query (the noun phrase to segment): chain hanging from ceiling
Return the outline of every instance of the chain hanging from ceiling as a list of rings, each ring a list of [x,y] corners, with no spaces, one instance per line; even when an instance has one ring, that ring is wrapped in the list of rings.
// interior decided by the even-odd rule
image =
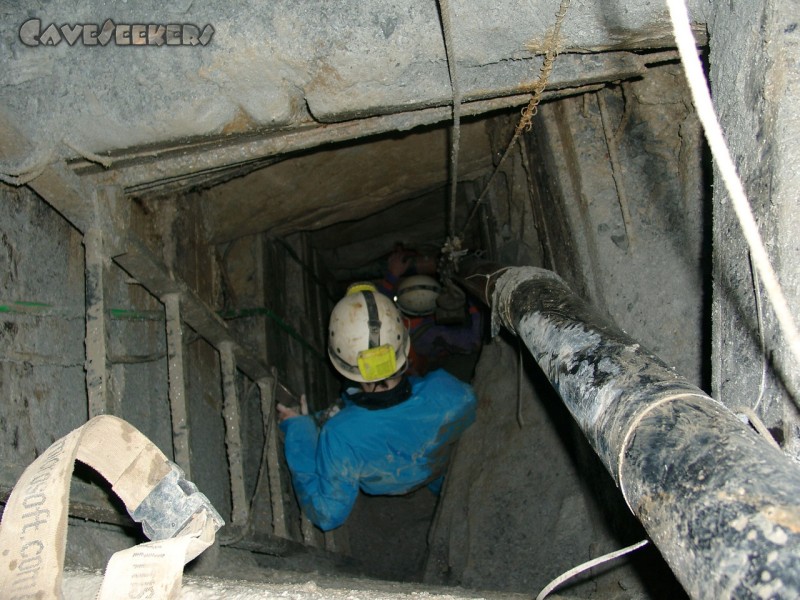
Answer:
[[[460,234],[455,233],[455,206],[456,202],[458,157],[460,137],[460,116],[461,92],[458,83],[452,37],[452,15],[449,0],[438,0],[453,97],[453,133],[452,137],[450,199],[448,227],[448,236],[442,249],[439,271],[443,282],[447,282],[457,270],[458,261],[466,252],[462,247],[465,234],[500,169],[522,134],[531,130],[533,117],[537,114],[539,105],[557,56],[561,28],[570,4],[570,0],[561,0],[553,28],[550,30],[545,47],[545,54],[538,78],[532,88],[530,101],[522,110],[522,114],[511,139],[480,195],[474,203]]]

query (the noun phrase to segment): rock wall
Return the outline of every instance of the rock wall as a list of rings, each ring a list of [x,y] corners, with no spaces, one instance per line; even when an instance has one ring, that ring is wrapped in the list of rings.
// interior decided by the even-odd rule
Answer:
[[[14,483],[22,468],[44,451],[54,441],[84,422],[87,413],[83,369],[84,304],[83,253],[80,236],[56,213],[30,191],[0,185],[0,274],[3,311],[0,315],[0,398],[0,418],[2,485],[7,489]]]
[[[548,197],[543,200],[545,211],[544,229],[553,232],[549,237],[549,254],[562,256],[553,260],[556,269],[575,289],[634,338],[695,384],[708,390],[707,273],[711,253],[706,233],[709,207],[706,201],[701,134],[680,65],[669,64],[650,69],[648,77],[542,107],[538,142],[531,161],[542,161],[550,182],[550,200],[560,208],[548,210]],[[568,234],[555,222],[563,214]]]
[[[723,129],[763,238],[794,314],[800,313],[800,252],[795,239],[800,223],[796,207],[797,191],[800,187],[800,153],[796,142],[800,126],[800,111],[796,100],[800,91],[800,29],[796,7],[786,3],[756,0],[742,3],[715,2],[715,11],[709,23],[710,43],[709,66],[712,92]],[[725,187],[720,182],[714,186],[713,395],[732,408],[752,407],[787,451],[795,457],[800,456],[800,420],[798,416],[798,364],[790,353],[762,286],[754,277],[747,248]],[[715,168],[715,182],[721,179]]]

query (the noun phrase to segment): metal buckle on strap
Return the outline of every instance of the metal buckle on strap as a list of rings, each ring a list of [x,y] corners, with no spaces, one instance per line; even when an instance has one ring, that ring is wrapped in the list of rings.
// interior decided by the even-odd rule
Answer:
[[[175,464],[170,462],[171,470],[155,487],[134,511],[130,515],[137,522],[141,523],[143,531],[150,540],[159,540],[177,537],[195,514],[205,511],[210,519],[215,523],[217,531],[224,525],[224,521],[205,495],[201,493],[193,482],[186,480],[184,472]]]

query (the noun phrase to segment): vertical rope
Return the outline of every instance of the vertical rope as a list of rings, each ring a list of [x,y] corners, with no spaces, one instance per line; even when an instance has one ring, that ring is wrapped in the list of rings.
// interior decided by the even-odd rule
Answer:
[[[764,396],[766,388],[767,370],[767,362],[765,332],[763,320],[763,312],[761,304],[761,288],[758,275],[755,267],[753,263],[752,254],[749,254],[749,262],[754,291],[754,297],[757,319],[761,365],[761,375],[758,396],[752,408],[756,412]]]
[[[715,112],[706,80],[697,53],[696,42],[691,31],[687,10],[683,0],[667,0],[675,37],[698,116],[701,122],[715,162],[719,169],[752,256],[753,262],[764,284],[764,288],[771,303],[787,343],[796,361],[800,365],[800,335],[784,294],[765,248],[741,181],[737,173]]]
[[[450,163],[450,200],[448,220],[448,236],[452,238],[455,234],[455,221],[458,174],[458,161],[460,141],[460,117],[462,97],[457,77],[455,54],[452,35],[452,16],[450,4],[450,0],[438,0],[440,16],[442,27],[448,68],[453,100],[453,117],[452,140]]]
[[[606,102],[604,96],[604,90],[600,90],[596,94],[605,140],[612,172],[612,177],[617,195],[624,226],[628,248],[626,249],[632,250],[633,242],[633,229],[627,196],[622,176],[622,169],[619,164],[617,134],[612,131]]]

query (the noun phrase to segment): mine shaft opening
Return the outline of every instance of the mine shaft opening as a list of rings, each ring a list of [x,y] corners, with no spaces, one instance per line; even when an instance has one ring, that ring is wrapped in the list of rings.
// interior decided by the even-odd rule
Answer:
[[[544,104],[534,132],[525,137],[496,178],[463,246],[479,256],[506,265],[530,265],[557,270],[602,310],[671,352],[664,331],[676,336],[687,315],[701,341],[706,334],[704,289],[698,273],[706,269],[705,187],[702,143],[691,112],[683,105],[679,66],[671,62],[650,70],[649,77]],[[459,445],[443,500],[423,489],[398,497],[361,494],[345,527],[350,551],[371,575],[391,580],[414,581],[516,592],[542,585],[558,563],[564,571],[592,555],[634,542],[645,534],[619,497],[619,491],[534,361],[511,335],[491,336],[489,315],[484,306],[480,354],[456,356],[445,368],[475,385],[479,397],[478,420]],[[358,193],[372,196],[379,209],[370,211],[368,203],[344,202],[345,219],[288,235],[301,237],[341,296],[348,283],[367,280],[378,282],[386,276],[388,255],[400,244],[420,257],[437,257],[447,236],[448,190],[445,177],[448,136],[444,127],[358,142],[345,150],[353,155],[360,178],[352,179],[353,167],[345,161],[327,169],[332,189],[340,180],[368,182]],[[456,223],[462,225],[490,177],[517,121],[515,111],[467,121],[464,127],[470,143],[462,147],[466,176],[459,181]],[[580,595],[593,586],[610,595],[619,588],[648,597],[679,597],[684,594],[656,550],[644,550],[620,570],[609,569],[604,578],[580,584],[572,591]],[[634,281],[648,272],[677,277],[694,290],[692,297],[649,323],[643,303],[657,302],[664,289],[634,289]],[[707,345],[685,354],[675,351],[673,358],[702,385]],[[416,192],[384,205],[377,200],[414,186],[414,168],[427,156]],[[431,144],[441,167],[437,184],[429,184]],[[380,181],[380,171],[389,173],[390,185]],[[588,535],[582,546],[573,542],[584,533]],[[410,157],[407,164],[397,162],[400,156]]]
[[[420,187],[422,191],[382,209],[356,219],[346,220],[304,233],[339,295],[350,285],[370,282],[400,306],[399,289],[407,278],[428,277],[431,283],[442,284],[438,268],[443,255],[441,249],[448,235],[449,189],[442,180],[433,185],[423,182],[408,185]],[[409,493],[395,496],[374,496],[361,492],[345,527],[349,553],[370,576],[397,581],[424,582],[429,538],[440,495],[422,486]],[[420,376],[437,369],[443,369],[466,383],[471,383],[484,341],[489,339],[487,309],[476,300],[464,296],[455,312],[434,317],[435,307],[426,308],[427,318],[404,313],[404,324],[413,327],[411,338],[413,367],[404,367],[408,375]],[[432,138],[437,143],[440,161],[446,158],[448,134],[444,127],[430,127],[412,136],[397,134],[386,136],[382,140],[402,144],[420,138],[418,144],[429,145]],[[486,239],[488,214],[484,206],[477,227],[471,227],[462,234],[464,247],[471,255],[484,256],[491,243]],[[460,226],[466,222],[473,202],[480,192],[481,179],[460,182],[457,198],[455,221]],[[469,137],[476,138],[475,130],[483,128],[482,119],[468,119],[465,124]],[[403,258],[402,275],[391,273],[392,256]],[[438,337],[429,330],[443,327],[450,332]],[[372,160],[380,170],[383,157],[374,154]],[[325,407],[331,398],[315,401],[317,409]],[[476,162],[475,152],[470,150],[465,153],[469,161]],[[484,165],[479,171],[486,177],[489,169]],[[370,141],[366,145],[381,145],[379,139]],[[339,387],[345,383],[339,375]]]

